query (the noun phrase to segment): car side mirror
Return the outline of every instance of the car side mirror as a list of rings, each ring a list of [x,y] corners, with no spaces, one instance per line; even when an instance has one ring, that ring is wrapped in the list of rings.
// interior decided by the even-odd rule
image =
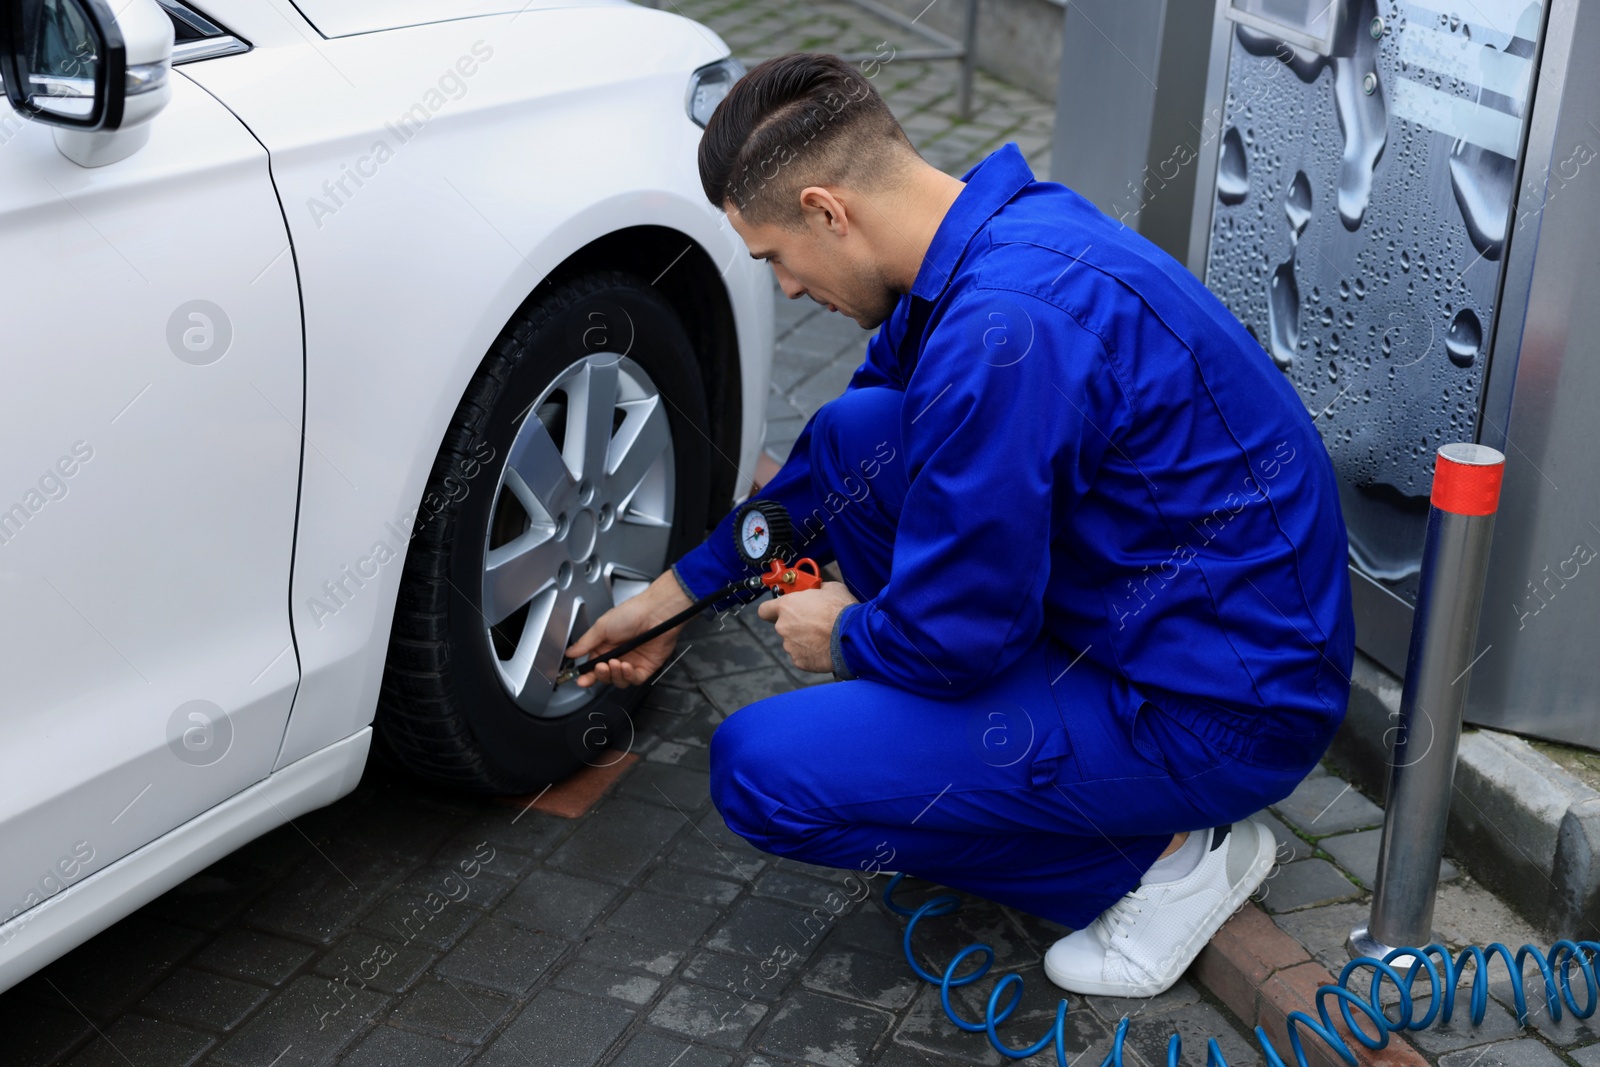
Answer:
[[[171,21],[155,0],[131,0],[115,15],[105,0],[0,0],[0,74],[10,106],[27,118],[54,126],[57,149],[80,166],[98,167],[126,158],[148,142],[150,121],[170,99],[169,75],[174,36]]]

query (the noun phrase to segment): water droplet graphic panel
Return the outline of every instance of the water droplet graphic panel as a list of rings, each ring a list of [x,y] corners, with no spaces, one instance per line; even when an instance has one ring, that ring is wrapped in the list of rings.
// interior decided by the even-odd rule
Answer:
[[[1234,24],[1206,280],[1293,384],[1324,438],[1338,474],[1353,563],[1404,598],[1413,601],[1424,536],[1434,449],[1449,440],[1474,440],[1514,189],[1517,152],[1542,19],[1539,3],[1494,0],[1441,13],[1442,3],[1346,0],[1327,55],[1288,43],[1256,28]]]

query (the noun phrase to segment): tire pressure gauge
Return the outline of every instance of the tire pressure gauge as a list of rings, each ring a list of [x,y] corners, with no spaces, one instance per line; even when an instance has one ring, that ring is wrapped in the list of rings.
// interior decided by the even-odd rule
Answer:
[[[736,545],[741,558],[748,564],[760,566],[775,558],[792,554],[793,526],[786,509],[776,501],[760,499],[746,502],[739,510],[735,523]]]
[[[820,568],[811,558],[793,559],[793,525],[786,509],[775,500],[753,500],[741,506],[735,516],[736,549],[745,563],[762,569],[766,572],[736,578],[725,587],[708,594],[672,617],[623,642],[608,652],[592,655],[585,663],[566,666],[558,674],[553,685],[559,685],[591,670],[602,660],[619,657],[694,617],[720,600],[743,591],[781,595],[820,588],[824,580]]]

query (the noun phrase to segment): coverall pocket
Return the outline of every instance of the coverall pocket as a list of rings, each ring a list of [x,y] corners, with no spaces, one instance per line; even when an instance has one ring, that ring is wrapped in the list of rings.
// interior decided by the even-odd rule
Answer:
[[[1071,781],[1079,779],[1081,775],[1071,741],[1064,726],[1058,726],[1047,733],[1029,765],[1030,782],[1034,788],[1043,788],[1060,781]]]
[[[1212,772],[1233,761],[1233,756],[1221,747],[1189,729],[1170,713],[1153,702],[1145,700],[1135,714],[1133,728],[1133,744],[1140,752],[1159,766],[1164,766],[1174,781],[1182,781]]]

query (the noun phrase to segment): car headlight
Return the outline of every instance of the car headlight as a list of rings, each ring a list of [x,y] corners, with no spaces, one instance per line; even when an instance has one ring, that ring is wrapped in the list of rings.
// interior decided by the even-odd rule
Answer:
[[[746,70],[736,58],[731,56],[696,69],[691,76],[686,97],[686,109],[689,117],[699,126],[704,128],[718,104],[725,98],[735,82],[745,74]]]

